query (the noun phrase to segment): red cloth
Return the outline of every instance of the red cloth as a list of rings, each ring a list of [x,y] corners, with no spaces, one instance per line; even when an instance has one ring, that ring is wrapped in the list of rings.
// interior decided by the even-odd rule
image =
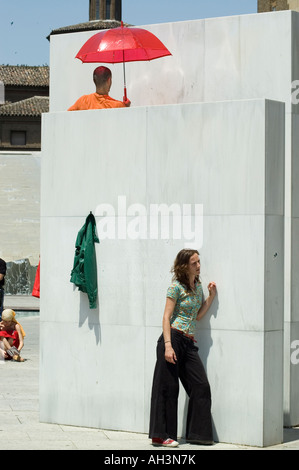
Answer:
[[[40,295],[40,262],[39,262],[36,273],[34,284],[32,292],[32,296],[38,297],[39,299]]]
[[[1,331],[0,332],[0,336],[2,337],[9,338],[13,338],[14,341],[13,342],[12,346],[15,346],[17,349],[19,345],[19,336],[17,331],[16,330],[12,330],[9,332],[3,330]]]

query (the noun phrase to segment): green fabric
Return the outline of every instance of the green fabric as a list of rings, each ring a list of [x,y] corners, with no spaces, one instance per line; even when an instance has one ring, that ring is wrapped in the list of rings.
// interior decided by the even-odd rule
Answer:
[[[89,301],[89,307],[94,310],[97,306],[97,295],[98,291],[97,282],[97,270],[95,246],[94,244],[99,242],[96,230],[96,223],[95,218],[91,212],[86,220],[84,225],[78,233],[75,246],[75,253],[73,269],[72,268],[70,282],[74,283],[82,292],[87,293]]]

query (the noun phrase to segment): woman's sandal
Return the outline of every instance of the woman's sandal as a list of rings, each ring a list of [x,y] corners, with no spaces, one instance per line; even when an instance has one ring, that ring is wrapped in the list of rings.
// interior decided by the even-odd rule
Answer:
[[[13,361],[20,362],[24,362],[24,360],[20,355],[16,354],[12,357]]]

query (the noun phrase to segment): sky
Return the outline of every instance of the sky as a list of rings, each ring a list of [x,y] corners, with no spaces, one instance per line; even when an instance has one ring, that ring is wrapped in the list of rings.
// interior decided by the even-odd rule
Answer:
[[[47,38],[51,31],[58,28],[88,21],[89,17],[89,0],[0,0],[0,64],[9,65],[49,65],[49,48],[50,44]],[[191,20],[213,17],[257,13],[257,0],[122,0],[122,17],[123,21],[136,26],[145,26],[151,24]]]

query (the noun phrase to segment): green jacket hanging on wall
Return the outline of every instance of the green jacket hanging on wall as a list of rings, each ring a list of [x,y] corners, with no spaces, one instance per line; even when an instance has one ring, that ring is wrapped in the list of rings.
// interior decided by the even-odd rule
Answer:
[[[70,282],[74,283],[81,291],[87,293],[89,301],[89,306],[91,309],[95,309],[97,305],[97,294],[98,290],[97,283],[97,271],[95,247],[94,243],[99,243],[96,228],[96,223],[94,215],[91,212],[87,217],[84,225],[78,233],[75,246],[75,253],[73,269],[72,268]]]

